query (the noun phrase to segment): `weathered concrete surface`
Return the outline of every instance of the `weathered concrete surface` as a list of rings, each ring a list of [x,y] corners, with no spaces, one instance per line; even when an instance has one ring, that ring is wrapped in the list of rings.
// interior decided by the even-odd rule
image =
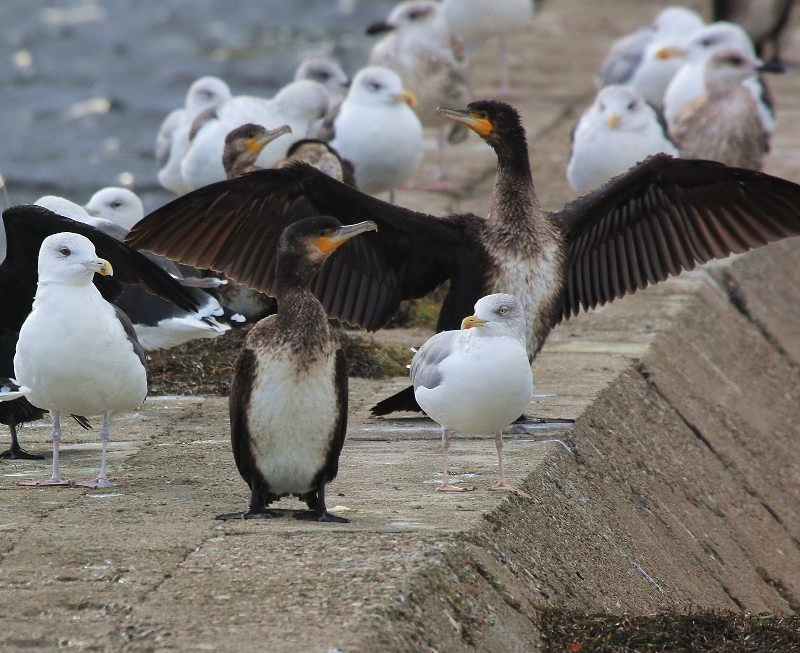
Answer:
[[[539,396],[528,411],[536,417],[577,421],[573,424],[524,425],[506,447],[510,477],[534,496],[530,501],[487,492],[497,470],[492,438],[457,439],[450,458],[457,475],[479,487],[475,493],[445,497],[432,491],[441,457],[435,425],[423,418],[373,420],[367,407],[407,380],[352,381],[349,438],[327,500],[353,520],[347,525],[311,525],[286,519],[222,524],[210,518],[246,505],[247,491],[237,474],[229,451],[226,401],[220,398],[150,398],[141,413],[116,420],[110,462],[115,491],[33,490],[13,485],[18,478],[48,473],[44,462],[2,463],[0,493],[0,647],[4,650],[425,651],[528,651],[538,647],[537,609],[546,606],[592,610],[647,612],[664,609],[797,610],[800,591],[800,471],[797,457],[800,343],[800,243],[797,239],[750,254],[718,268],[673,280],[561,325],[552,335],[534,366]],[[547,4],[533,36],[517,39],[515,79],[532,96],[516,101],[530,130],[536,182],[546,206],[557,206],[571,196],[563,179],[570,123],[592,95],[591,77],[610,39],[654,15],[659,3],[604,2],[602,12],[576,0]],[[463,195],[447,196],[404,191],[399,202],[430,211],[485,210],[495,162],[484,146],[471,141],[449,153]],[[800,107],[800,82],[795,72],[774,83],[780,127],[768,171],[797,180]],[[93,474],[99,451],[96,433],[69,428],[63,470],[75,479]],[[490,46],[475,58],[478,89],[494,88]],[[46,451],[49,431],[42,425],[22,432],[27,447]],[[417,345],[426,333],[385,332],[374,336]],[[790,58],[800,50],[792,35],[787,48]]]

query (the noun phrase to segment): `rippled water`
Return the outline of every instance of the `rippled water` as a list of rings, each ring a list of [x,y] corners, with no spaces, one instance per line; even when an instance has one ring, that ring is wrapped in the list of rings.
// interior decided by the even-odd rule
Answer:
[[[8,196],[2,199],[2,205],[29,202],[44,194],[58,194],[83,204],[98,187],[125,183],[142,196],[149,210],[172,198],[157,184],[153,145],[160,122],[171,109],[182,105],[186,90],[194,79],[209,73],[226,79],[234,92],[269,96],[291,79],[296,66],[307,54],[318,53],[336,56],[350,76],[363,65],[374,39],[365,35],[365,26],[385,16],[394,2],[380,0],[54,0],[0,1],[0,172],[5,179]]]

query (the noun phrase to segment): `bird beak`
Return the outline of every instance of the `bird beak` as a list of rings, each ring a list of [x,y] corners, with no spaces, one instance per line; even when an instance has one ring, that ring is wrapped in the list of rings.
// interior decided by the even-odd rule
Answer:
[[[607,126],[611,129],[615,129],[619,121],[619,116],[615,113],[610,113],[607,118]]]
[[[372,221],[365,221],[360,223],[349,225],[343,225],[336,230],[333,234],[320,236],[316,244],[319,250],[325,253],[333,251],[354,237],[365,232],[378,230],[377,224]]]
[[[473,327],[478,327],[482,326],[487,323],[487,320],[480,319],[475,315],[465,317],[462,321],[461,326],[462,329],[469,329]]]
[[[247,144],[247,149],[252,152],[257,153],[261,151],[268,144],[284,134],[291,134],[293,129],[288,125],[284,125],[275,129],[266,131],[258,136],[248,139]]]
[[[688,54],[686,50],[673,46],[672,46],[659,49],[654,56],[657,60],[667,60],[673,58],[685,58]]]
[[[112,266],[109,261],[99,258],[84,265],[89,270],[91,270],[100,274],[103,276],[113,276],[113,270]]]
[[[395,101],[402,102],[413,108],[417,102],[417,98],[416,94],[412,91],[404,88],[401,92],[394,95],[393,98]]]
[[[755,69],[759,72],[766,73],[778,74],[782,74],[786,72],[786,66],[783,61],[775,60],[771,60],[766,62],[761,62],[759,66]]]
[[[493,124],[487,118],[478,118],[468,111],[464,110],[453,109],[442,107],[438,107],[435,114],[443,116],[466,126],[482,137],[488,136],[493,130]]]
[[[366,35],[375,35],[395,30],[395,26],[385,21],[378,21],[368,26],[366,30]]]

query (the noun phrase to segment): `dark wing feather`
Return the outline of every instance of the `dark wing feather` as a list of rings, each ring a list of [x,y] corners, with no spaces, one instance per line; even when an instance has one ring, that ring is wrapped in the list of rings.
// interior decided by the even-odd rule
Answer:
[[[198,306],[190,291],[158,266],[140,253],[121,242],[88,225],[58,215],[44,208],[33,205],[21,205],[11,207],[2,212],[7,241],[7,255],[0,268],[0,293],[5,299],[1,326],[18,330],[28,313],[36,290],[38,253],[42,242],[47,236],[61,232],[74,232],[89,238],[94,244],[98,255],[111,261],[114,269],[114,277],[95,275],[94,282],[106,300],[113,302],[122,292],[123,284],[140,283],[150,292],[170,301],[187,310],[195,310]]]
[[[255,290],[275,295],[275,254],[279,237],[286,227],[301,218],[316,215],[332,215],[345,225],[369,219],[378,223],[378,229],[351,241],[330,256],[316,282],[315,291],[330,316],[373,330],[383,326],[396,310],[401,300],[425,295],[456,273],[457,259],[465,250],[476,248],[473,230],[480,229],[484,220],[473,215],[440,218],[416,212],[379,200],[335,180],[303,162],[278,169],[256,171],[234,179],[217,182],[188,193],[149,214],[132,229],[126,241],[138,249],[149,250],[190,265],[214,269]]]
[[[567,244],[566,284],[561,319],[620,297],[710,260],[749,250],[779,239],[800,234],[800,185],[759,172],[725,166],[711,161],[674,159],[667,155],[655,155],[593,193],[573,201],[552,216],[565,235]]]

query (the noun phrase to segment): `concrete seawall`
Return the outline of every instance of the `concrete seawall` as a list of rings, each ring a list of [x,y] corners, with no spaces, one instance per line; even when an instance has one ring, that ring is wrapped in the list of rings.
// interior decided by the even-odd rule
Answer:
[[[537,608],[552,607],[568,610],[647,613],[707,609],[733,611],[790,613],[800,608],[800,465],[794,452],[800,433],[798,367],[795,356],[800,339],[800,311],[797,304],[787,310],[783,285],[796,288],[800,282],[800,243],[794,242],[752,254],[717,269],[711,276],[724,282],[716,287],[698,275],[695,282],[675,283],[675,295],[662,298],[680,304],[666,328],[657,333],[646,351],[613,375],[594,401],[582,411],[567,439],[574,457],[557,448],[525,481],[534,501],[506,500],[449,543],[411,582],[405,603],[387,611],[387,621],[374,626],[391,650],[418,650],[421,642],[437,650],[530,650],[536,643]],[[735,289],[733,302],[722,290]],[[549,365],[558,355],[546,356]]]

